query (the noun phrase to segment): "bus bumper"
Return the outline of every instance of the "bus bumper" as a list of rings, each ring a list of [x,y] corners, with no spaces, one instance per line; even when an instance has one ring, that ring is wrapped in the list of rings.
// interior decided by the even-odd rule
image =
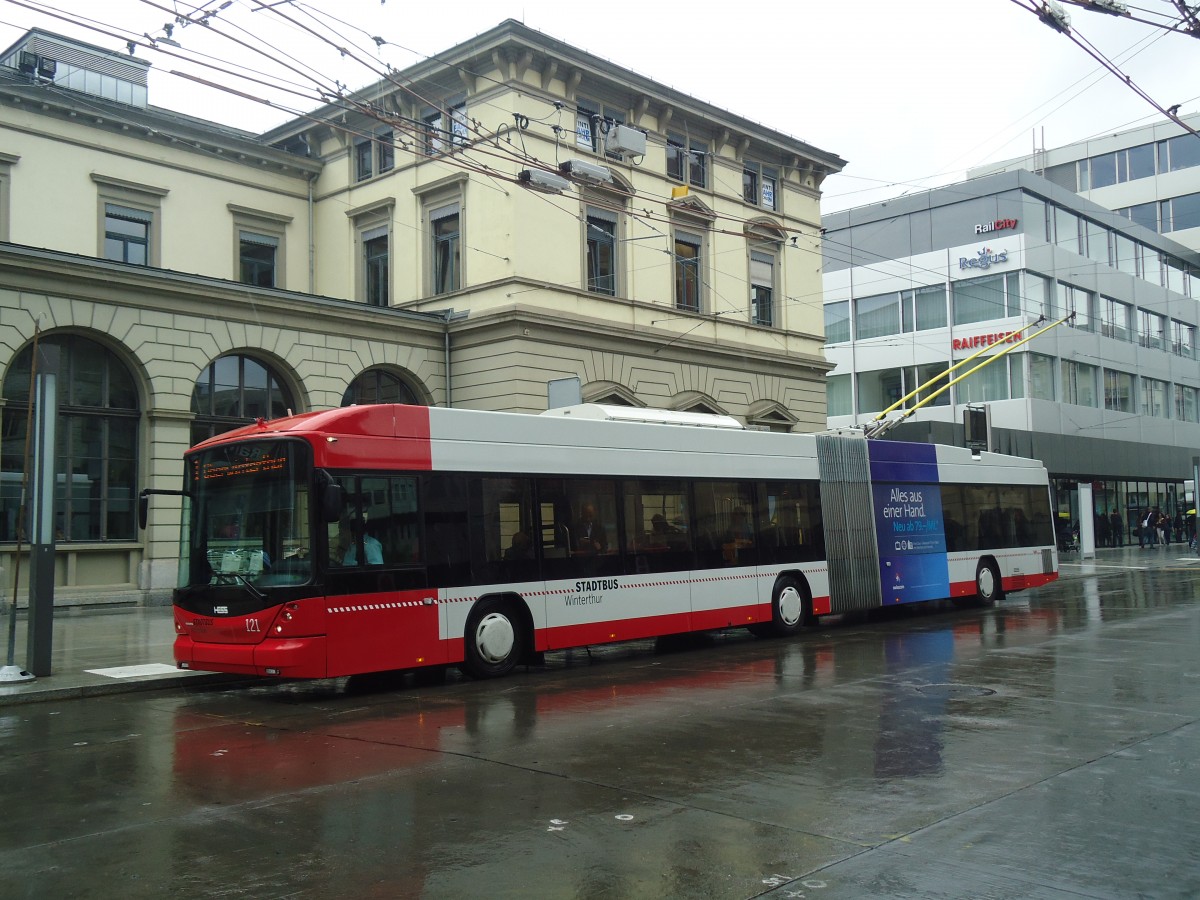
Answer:
[[[174,642],[174,657],[178,668],[226,673],[288,678],[326,678],[326,638],[322,636],[278,639],[268,638],[257,644],[228,644],[196,641],[186,634],[179,634]]]

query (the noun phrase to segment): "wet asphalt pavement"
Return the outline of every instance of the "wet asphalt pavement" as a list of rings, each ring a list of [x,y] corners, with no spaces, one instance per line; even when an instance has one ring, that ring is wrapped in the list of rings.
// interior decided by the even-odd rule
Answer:
[[[33,686],[0,686],[0,897],[751,898],[1196,897],[1200,886],[1200,561],[1180,550],[1101,552],[1097,561],[1064,560],[1062,581],[980,610],[934,605],[824,623],[796,639],[765,642],[735,631],[656,647],[652,641],[548,655],[547,666],[494,682],[408,677],[257,684],[161,671],[114,677],[110,670],[170,662],[170,610],[64,614],[56,623],[56,674]]]

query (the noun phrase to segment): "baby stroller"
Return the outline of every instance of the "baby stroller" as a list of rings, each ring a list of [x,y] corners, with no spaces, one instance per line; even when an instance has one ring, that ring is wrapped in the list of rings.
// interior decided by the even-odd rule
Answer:
[[[1059,553],[1076,552],[1079,550],[1078,536],[1076,531],[1068,520],[1064,519],[1060,519],[1057,523],[1057,541]]]

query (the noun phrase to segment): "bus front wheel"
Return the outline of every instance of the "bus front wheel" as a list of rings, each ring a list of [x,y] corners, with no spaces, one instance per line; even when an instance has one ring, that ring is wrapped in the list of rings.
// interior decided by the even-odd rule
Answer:
[[[989,559],[979,561],[976,576],[976,597],[979,603],[986,605],[991,605],[1003,599],[1003,590],[1001,576],[995,562]]]
[[[770,623],[762,623],[756,626],[751,626],[752,633],[761,636],[787,636],[797,633],[807,624],[811,610],[811,599],[805,586],[793,577],[782,577],[776,582],[772,596],[772,619]]]
[[[477,605],[468,618],[465,631],[463,671],[474,678],[493,678],[505,675],[512,671],[521,657],[523,636],[521,624],[510,605],[493,600],[484,600]]]

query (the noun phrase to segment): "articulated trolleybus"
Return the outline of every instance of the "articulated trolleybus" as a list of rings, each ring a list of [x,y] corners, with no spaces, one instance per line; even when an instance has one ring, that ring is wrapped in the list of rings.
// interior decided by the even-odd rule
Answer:
[[[990,603],[1007,592],[1042,585],[1058,577],[1047,472],[1037,461],[943,446],[868,440],[860,434],[782,434],[744,430],[733,418],[584,404],[536,416],[386,404],[349,407],[256,423],[203,442],[187,452],[184,491],[183,507],[179,585],[174,594],[175,658],[181,668],[305,679],[456,664],[474,677],[497,677],[552,650],[688,632],[744,627],[761,634],[790,635],[823,615],[941,598]]]

